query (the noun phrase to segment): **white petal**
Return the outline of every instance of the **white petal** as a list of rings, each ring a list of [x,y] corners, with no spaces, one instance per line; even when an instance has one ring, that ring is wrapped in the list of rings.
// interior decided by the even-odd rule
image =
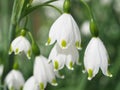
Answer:
[[[101,59],[100,67],[104,75],[112,77],[111,76],[111,75],[108,71],[108,59],[109,59],[107,51],[102,41],[98,38],[99,46],[99,52]]]
[[[29,78],[24,85],[23,90],[40,90],[39,87],[39,85],[34,77],[35,76],[33,76]]]
[[[49,62],[55,58],[57,56],[58,52],[57,45],[55,44],[51,51],[49,55],[48,62]]]
[[[66,56],[64,55],[59,55],[55,58],[54,58],[52,62],[53,62],[54,68],[55,71],[60,70],[64,67]]]
[[[53,67],[51,63],[48,63],[47,58],[46,58],[42,56],[40,57],[44,58],[43,63],[44,61],[46,76],[47,74],[47,81],[53,85],[56,86],[57,84],[54,71]]]
[[[66,77],[59,72],[60,71],[55,71],[55,75],[59,78],[64,79]]]
[[[92,76],[87,78],[89,79],[95,76],[98,72],[100,64],[100,58],[98,50],[98,43],[97,38],[92,38],[87,47],[85,51],[84,60],[84,64],[85,68],[89,74],[89,70],[91,72],[92,70]]]
[[[74,64],[73,60],[72,62],[73,58],[72,55],[68,55],[67,57],[66,64],[67,68],[71,70],[74,70],[73,66]]]
[[[33,71],[35,79],[40,83],[42,83],[44,87],[45,88],[47,84],[47,78],[45,68],[43,60],[44,62],[44,58],[40,56],[37,56],[35,59],[34,67],[34,71]]]
[[[71,15],[71,20],[73,27],[73,31],[75,35],[74,34],[75,38],[75,43],[77,48],[80,49],[81,49],[81,38],[80,33],[81,35],[79,28],[77,24]]]

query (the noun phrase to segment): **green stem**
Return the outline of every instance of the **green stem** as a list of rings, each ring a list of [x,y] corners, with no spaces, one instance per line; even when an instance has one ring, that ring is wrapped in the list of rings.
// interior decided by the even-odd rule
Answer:
[[[89,15],[90,20],[93,19],[93,15],[91,10],[87,3],[83,0],[80,0],[80,3],[81,1],[86,8],[87,8]]]
[[[92,13],[92,11],[88,5],[84,0],[80,0],[80,2],[84,3],[83,4],[87,9],[89,14],[90,22],[90,31],[92,35],[92,37],[98,37],[99,33],[99,31],[97,27],[97,25],[95,21],[94,17]]]
[[[32,35],[31,32],[28,32],[28,34],[32,42],[32,52],[33,52],[35,56],[39,56],[40,54],[40,50]]]
[[[52,5],[49,4],[45,5],[51,7],[55,9],[61,14],[63,13],[60,9]]]
[[[33,6],[26,8],[26,11],[25,9],[22,15],[21,16],[21,20],[23,18],[32,12],[40,7],[48,5],[50,3],[54,2],[55,1],[59,1],[57,0],[52,0],[48,1],[44,3],[39,5]]]
[[[9,47],[10,45],[10,44],[15,37],[16,30],[18,23],[19,25],[20,18],[22,11],[25,0],[14,0],[13,10],[12,13],[10,25],[9,34]],[[14,62],[14,55],[12,54],[10,55],[8,61],[9,59],[8,63],[9,61],[9,66],[8,64],[9,68],[8,66],[9,70],[7,71],[11,70]]]

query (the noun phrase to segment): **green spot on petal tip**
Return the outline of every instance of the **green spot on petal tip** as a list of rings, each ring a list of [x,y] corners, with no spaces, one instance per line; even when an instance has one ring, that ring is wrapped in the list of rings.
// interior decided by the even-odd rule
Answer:
[[[59,66],[59,64],[57,60],[55,60],[54,63],[54,69],[57,70],[58,70]]]
[[[93,71],[94,70],[90,69],[88,71],[88,80],[91,80],[93,76]]]
[[[51,38],[48,38],[46,45],[49,45],[51,42]]]
[[[61,41],[61,45],[64,49],[67,45],[67,42],[64,40]]]
[[[107,76],[112,77],[114,76],[108,71],[107,74]]]
[[[15,53],[16,54],[18,54],[19,50],[20,49],[16,48]]]
[[[57,86],[58,85],[56,81],[56,79],[53,79],[51,83],[53,84],[51,85]]]
[[[40,83],[40,90],[44,90],[44,84],[42,83]]]
[[[76,41],[75,44],[76,48],[81,49],[82,49],[81,45],[79,41]]]
[[[29,59],[31,59],[31,50],[29,49],[27,53],[28,60]]]
[[[73,70],[74,70],[73,66],[73,62],[71,61],[69,64],[70,69]]]
[[[12,46],[10,46],[9,53],[10,55],[12,52]]]

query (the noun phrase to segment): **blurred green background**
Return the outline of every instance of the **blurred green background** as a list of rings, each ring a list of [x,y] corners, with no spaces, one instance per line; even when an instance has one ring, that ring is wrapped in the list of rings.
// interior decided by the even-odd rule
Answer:
[[[61,80],[62,79],[57,79],[57,80],[59,84],[57,87],[53,87],[49,83],[46,89],[47,90],[120,90],[120,1],[118,0],[87,0],[87,2],[92,9],[94,15],[99,29],[100,37],[104,43],[108,51],[110,58],[110,64],[109,69],[113,75],[113,77],[111,78],[104,76],[101,72],[101,70],[97,75],[97,76],[90,81],[87,80],[87,74],[83,74],[82,71],[84,69],[83,65],[83,57],[85,49],[88,43],[91,38],[91,36],[85,36],[84,34],[80,34],[82,35],[82,45],[83,49],[80,52],[80,61],[82,64],[81,66],[75,66],[75,70],[74,71],[70,71],[66,68],[64,68],[61,72],[65,75],[65,79]],[[32,32],[35,39],[41,50],[41,52],[44,56],[48,57],[50,51],[53,46],[45,46],[45,42],[47,41],[49,29],[52,24],[60,15],[60,13],[54,9],[50,7],[43,7],[38,9],[31,13],[28,17],[29,22],[28,20],[27,28]],[[9,71],[9,63],[12,62],[8,60],[8,38],[10,21],[13,3],[14,0],[0,0],[0,63],[2,63],[6,66],[4,70]],[[79,27],[81,28],[81,27],[84,22],[84,21],[89,20],[88,12],[84,5],[78,2],[78,0],[72,0],[72,8],[71,12]],[[20,67],[21,72],[23,72],[23,74],[26,80],[32,75],[32,73],[34,58],[31,60],[27,60],[27,57],[15,56],[15,59],[18,60]],[[48,13],[47,9],[48,10],[50,11]]]

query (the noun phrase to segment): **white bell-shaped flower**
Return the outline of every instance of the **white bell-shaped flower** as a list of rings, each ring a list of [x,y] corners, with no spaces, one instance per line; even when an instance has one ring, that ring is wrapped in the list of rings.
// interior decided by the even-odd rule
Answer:
[[[31,46],[28,40],[23,36],[19,36],[13,40],[10,47],[9,53],[10,55],[13,51],[15,54],[20,54],[18,53],[23,52],[27,55],[28,59],[32,58],[30,57],[31,55]]]
[[[107,51],[103,43],[100,39],[101,38],[95,37],[93,37],[89,43],[85,51],[84,59],[84,63],[85,69],[88,73],[88,80],[91,80],[98,72],[100,67],[104,75],[112,77],[112,73],[111,75],[108,71],[108,61],[109,59]]]
[[[77,24],[73,18],[70,14],[65,13],[61,15],[53,24],[51,28],[49,33],[49,37],[47,42],[46,45],[48,45],[52,44],[56,41],[57,41],[61,48],[64,49],[68,48],[68,46],[73,45],[75,45],[79,50],[81,47],[81,40],[80,31],[77,25]]]
[[[57,85],[56,78],[55,76],[59,76],[58,73],[56,73],[54,72],[52,64],[49,64],[48,61],[44,56],[40,55],[41,56],[36,56],[34,66],[34,72],[33,73],[35,74],[33,74],[35,78],[39,84],[40,89],[43,90],[46,86],[48,81],[51,85],[56,86]],[[62,76],[61,77],[62,79]]]
[[[24,90],[41,90],[39,86],[39,84],[35,78],[33,77],[35,76],[31,76],[25,83],[23,89]]]
[[[17,70],[13,70],[9,72],[5,79],[5,83],[8,87],[9,90],[21,90],[22,86],[23,87],[25,80],[24,82],[24,78],[21,72]]]
[[[67,69],[73,70],[74,69],[73,66],[75,63],[78,64],[79,64],[79,54],[75,46],[71,46],[67,49],[64,49],[60,48],[60,47],[57,42],[51,51],[49,57],[49,62],[52,61],[54,68],[55,71],[62,69],[64,66],[65,65],[69,68]]]

